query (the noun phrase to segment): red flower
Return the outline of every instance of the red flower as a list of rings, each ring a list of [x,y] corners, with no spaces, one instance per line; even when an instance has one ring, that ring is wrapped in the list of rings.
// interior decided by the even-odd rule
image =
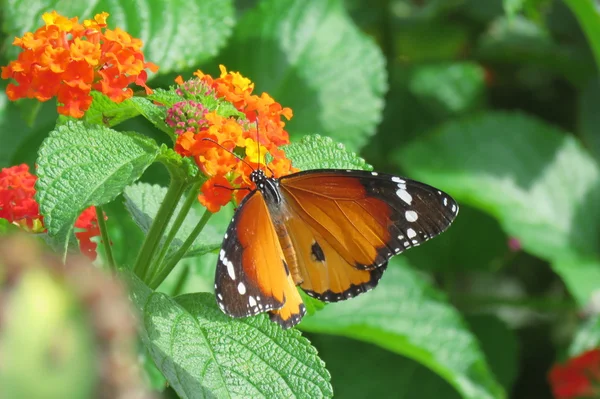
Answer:
[[[37,177],[29,172],[29,168],[26,163],[0,170],[0,217],[28,231],[38,233],[46,231],[43,221],[43,217],[39,212],[39,206],[35,199],[35,184]],[[83,211],[75,223],[75,227],[84,230],[74,233],[79,241],[81,252],[93,261],[97,255],[96,250],[97,244],[91,240],[93,237],[100,236],[100,232],[94,207],[92,206]]]
[[[583,397],[600,397],[600,349],[593,349],[571,359],[565,365],[555,365],[549,373],[549,379],[555,398],[560,399],[573,399]]]

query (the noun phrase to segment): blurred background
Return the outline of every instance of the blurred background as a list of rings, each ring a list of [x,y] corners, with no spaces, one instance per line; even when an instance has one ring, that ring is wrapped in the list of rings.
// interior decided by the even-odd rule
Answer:
[[[294,117],[287,126],[293,142],[310,133],[328,136],[365,158],[376,170],[407,176],[447,190],[462,206],[453,228],[426,245],[407,252],[401,261],[436,291],[436,297],[456,308],[480,344],[492,374],[510,398],[553,398],[547,375],[552,365],[600,343],[599,309],[593,303],[594,294],[600,295],[599,221],[600,211],[600,83],[597,76],[600,58],[600,11],[593,0],[395,0],[259,1],[215,2],[199,1],[165,10],[138,15],[136,2],[111,11],[110,4],[97,4],[92,12],[76,4],[62,5],[64,14],[87,17],[104,9],[112,14],[108,24],[117,24],[145,41],[146,59],[161,65],[161,72],[150,81],[151,87],[169,87],[178,74],[188,78],[197,68],[217,76],[219,63],[254,80],[257,93],[267,92],[278,102],[293,109]],[[340,398],[460,398],[450,384],[420,363],[371,343],[340,336],[320,334],[307,324],[307,335],[330,370],[335,394]],[[0,99],[0,167],[35,162],[37,148],[56,123],[55,104],[9,104],[3,95]],[[2,54],[2,66],[15,56],[11,38],[40,24],[39,15],[56,5],[5,2],[2,15],[5,38]],[[160,288],[167,293],[211,291],[215,256],[206,256],[199,260],[190,260]],[[135,254],[126,251],[142,237],[127,215],[120,200],[106,208],[118,261],[126,265]],[[140,117],[119,125],[119,129],[140,131],[168,144],[168,139]],[[144,181],[166,185],[168,176],[159,164],[145,172]],[[165,381],[150,364],[149,379],[157,388]],[[225,212],[213,222],[222,232],[230,216]],[[155,3],[140,1],[148,10]],[[169,388],[164,394],[177,397]]]

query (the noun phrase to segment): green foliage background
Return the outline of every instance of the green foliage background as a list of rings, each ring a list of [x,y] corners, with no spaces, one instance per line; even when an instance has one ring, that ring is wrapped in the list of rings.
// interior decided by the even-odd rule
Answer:
[[[3,0],[1,18],[3,31],[2,66],[16,56],[11,40],[40,25],[42,13],[54,9],[68,16],[87,18],[100,11],[110,12],[109,27],[119,26],[144,41],[145,58],[161,66],[149,85],[167,88],[178,74],[188,77],[198,68],[217,76],[219,63],[254,80],[257,92],[267,92],[295,115],[287,126],[292,139],[287,155],[302,169],[319,167],[368,168],[418,179],[447,191],[462,205],[456,224],[437,239],[394,259],[376,291],[352,300],[325,306],[309,302],[310,313],[295,331],[282,332],[264,316],[233,322],[217,310],[212,293],[215,253],[232,211],[228,208],[213,218],[190,252],[155,293],[132,276],[132,298],[141,311],[142,338],[149,385],[171,397],[302,397],[379,398],[551,398],[546,374],[554,362],[598,345],[600,338],[598,311],[586,306],[600,289],[600,80],[600,15],[593,0],[262,0],[258,1],[204,0],[173,2],[164,0],[100,1],[92,3]],[[77,125],[56,126],[55,103],[11,102],[0,93],[0,167],[42,161],[37,172],[41,181],[58,178],[58,162],[98,190],[75,186],[49,195],[40,206],[62,252],[71,244],[72,222],[87,205],[104,203],[117,263],[132,266],[138,248],[155,215],[169,181],[163,165],[175,162],[163,145],[171,142],[148,100],[130,100],[131,113],[111,121],[119,126],[82,132]],[[109,147],[114,157],[100,168],[81,167],[106,161],[91,154],[84,160],[63,151],[66,141],[76,148]],[[93,124],[108,107],[99,97],[85,119]],[[186,228],[192,230],[200,216],[194,213]],[[181,246],[185,233],[173,242]]]

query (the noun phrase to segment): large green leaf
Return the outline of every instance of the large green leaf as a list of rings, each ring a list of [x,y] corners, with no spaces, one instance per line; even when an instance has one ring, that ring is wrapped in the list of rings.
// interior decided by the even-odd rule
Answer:
[[[138,134],[118,132],[103,126],[91,125],[71,121],[56,128],[44,142],[38,153],[37,172],[36,195],[49,236],[55,238],[63,254],[72,242],[74,223],[79,214],[90,205],[102,205],[109,202],[122,192],[126,186],[139,178],[143,172],[154,160],[158,153],[158,148],[153,141]]]
[[[228,68],[239,71],[256,83],[258,93],[265,91],[284,106],[292,107],[295,115],[286,127],[294,137],[317,133],[325,134],[345,144],[352,150],[359,150],[374,132],[383,108],[383,95],[386,89],[386,76],[383,56],[374,42],[358,30],[347,14],[341,0],[308,1],[300,0],[281,1],[277,0],[264,0],[242,18],[223,57]]]
[[[133,0],[116,4],[106,0],[100,0],[93,3],[71,1],[50,3],[21,0],[3,0],[2,24],[9,42],[28,31],[32,32],[44,24],[40,15],[53,9],[66,16],[86,19],[104,11],[109,12],[108,27],[112,29],[118,27],[145,42],[143,49],[146,59],[160,66],[159,74],[193,66],[216,55],[231,33],[234,22],[233,2],[229,0],[204,0],[182,1],[154,0]],[[17,51],[16,47],[10,47],[10,56],[15,58]]]
[[[349,301],[331,304],[311,317],[305,317],[300,326],[303,330],[345,336],[369,342],[418,361],[438,374],[452,385],[465,398],[504,398],[504,393],[493,377],[475,337],[471,334],[457,311],[447,304],[445,298],[411,270],[401,258],[394,258],[377,288],[369,293]]]
[[[133,300],[141,310],[143,323],[142,338],[156,364],[181,398],[270,398],[274,397],[319,398],[332,396],[329,374],[311,344],[296,329],[283,330],[264,315],[234,321],[219,310],[213,294],[189,294],[172,299],[161,293],[154,293],[132,275]]]
[[[157,185],[152,185],[145,183],[137,183],[125,188],[124,195],[126,207],[136,223],[147,234],[168,189]],[[225,228],[217,230],[213,223],[209,222],[204,228],[189,249],[185,256],[198,256],[217,249],[220,247]],[[199,222],[201,216],[193,207],[188,214],[184,222],[178,231],[171,245],[170,252],[177,250],[187,238]],[[176,215],[181,207],[183,199],[178,205],[174,213]]]
[[[459,395],[453,387],[433,372],[419,363],[405,357],[371,344],[343,337],[317,334],[310,334],[309,338],[318,351],[321,358],[325,361],[332,376],[332,382],[335,398],[352,399],[363,399],[367,397],[381,399],[459,399]]]
[[[600,265],[597,252],[600,239],[598,225],[600,210],[597,206],[600,200],[599,171],[597,164],[573,137],[536,119],[517,113],[489,113],[445,124],[433,134],[406,146],[397,156],[397,162],[413,177],[446,190],[459,200],[479,208],[495,216],[509,236],[518,238],[524,250],[552,262],[555,269],[581,304],[585,304],[594,288],[600,286]]]
[[[461,62],[463,63],[450,63],[422,66],[415,69],[410,79],[409,86],[412,93],[426,106],[437,114],[445,117],[458,114],[463,114],[480,106],[485,88],[485,73],[482,67],[473,63]]]

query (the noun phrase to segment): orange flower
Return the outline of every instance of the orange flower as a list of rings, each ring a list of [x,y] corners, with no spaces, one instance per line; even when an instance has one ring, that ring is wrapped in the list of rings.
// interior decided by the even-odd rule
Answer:
[[[208,180],[202,185],[201,190],[202,194],[198,196],[200,203],[206,207],[210,212],[215,213],[219,211],[221,207],[227,204],[231,200],[233,188],[227,179],[222,176],[214,176]]]
[[[46,231],[43,221],[43,217],[39,212],[39,206],[35,199],[35,184],[37,177],[29,172],[29,168],[25,163],[0,170],[0,218],[3,218],[29,232],[41,233]],[[75,227],[85,230],[75,234],[78,239],[82,253],[92,260],[96,258],[96,244],[90,239],[100,235],[96,214],[94,207],[90,207],[83,211],[75,223]]]
[[[146,69],[156,72],[158,67],[152,63],[145,61],[141,48],[142,42],[118,28],[114,30],[106,29],[106,20],[109,14],[104,12],[80,24],[77,18],[69,19],[53,11],[42,16],[45,25],[33,33],[27,32],[20,38],[15,38],[13,44],[23,49],[16,60],[10,62],[8,66],[2,68],[2,79],[13,79],[15,83],[9,83],[6,90],[9,99],[13,101],[22,98],[34,98],[40,101],[46,101],[55,96],[59,102],[58,113],[79,119],[90,106],[92,99],[89,92],[93,89],[100,91],[117,103],[133,96],[133,91],[127,86],[134,84],[143,87],[147,93],[152,93],[146,84],[147,74]]]
[[[193,74],[197,77],[184,83],[180,77],[175,81],[180,85],[176,93],[189,100],[188,104],[209,95],[229,101],[241,112],[246,115],[247,120],[241,120],[231,117],[223,117],[215,111],[194,115],[191,122],[188,116],[194,113],[190,111],[181,116],[182,105],[176,111],[175,106],[168,111],[170,125],[178,135],[174,149],[181,155],[193,157],[201,170],[212,178],[203,186],[200,201],[210,210],[219,209],[225,197],[231,201],[232,193],[210,194],[208,190],[214,190],[214,181],[228,182],[228,187],[235,189],[234,198],[238,204],[254,186],[249,177],[253,167],[272,172],[274,177],[279,177],[296,171],[279,146],[289,144],[289,134],[284,130],[285,124],[282,118],[289,120],[293,115],[290,108],[284,108],[265,92],[259,96],[252,94],[255,84],[237,72],[228,72],[224,66],[220,66],[221,74],[217,79],[198,71]],[[274,159],[266,166],[267,153]],[[174,113],[180,116],[174,118]]]
[[[564,365],[555,365],[549,373],[549,379],[555,398],[560,399],[574,399],[580,397],[596,397],[600,396],[600,349],[593,349],[571,359]]]

